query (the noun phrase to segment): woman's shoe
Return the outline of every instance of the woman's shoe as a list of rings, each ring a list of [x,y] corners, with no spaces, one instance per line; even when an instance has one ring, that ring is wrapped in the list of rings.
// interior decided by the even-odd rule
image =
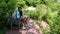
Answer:
[[[22,29],[26,29],[25,25],[24,27],[23,25]]]

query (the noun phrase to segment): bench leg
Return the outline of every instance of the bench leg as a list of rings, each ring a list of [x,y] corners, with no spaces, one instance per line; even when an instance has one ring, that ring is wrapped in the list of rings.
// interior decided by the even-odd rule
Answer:
[[[12,22],[11,24],[11,32],[12,30]]]

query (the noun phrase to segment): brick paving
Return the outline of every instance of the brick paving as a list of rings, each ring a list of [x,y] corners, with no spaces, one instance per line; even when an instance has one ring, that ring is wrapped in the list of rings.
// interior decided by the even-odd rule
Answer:
[[[43,34],[41,30],[34,20],[30,19],[29,22],[30,23],[32,24],[31,27],[29,27],[28,29],[22,30],[18,30],[20,31],[16,30],[9,31],[5,34]]]

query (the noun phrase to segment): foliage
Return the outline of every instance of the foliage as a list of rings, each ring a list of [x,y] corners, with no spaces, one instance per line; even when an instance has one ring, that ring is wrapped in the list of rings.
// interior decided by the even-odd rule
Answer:
[[[0,30],[0,34],[6,34],[7,31],[9,31],[9,29],[5,27],[4,28],[1,32]]]
[[[26,4],[29,6],[30,5],[35,6],[39,4],[40,4],[41,1],[39,0],[26,0]]]
[[[46,21],[50,26],[51,28],[51,32],[49,33],[54,34],[59,34],[60,32],[60,28],[59,27],[60,25],[59,20],[60,18],[58,14],[59,12],[59,10],[55,11],[51,11],[47,10],[49,11],[45,14],[47,15],[44,15],[42,19]]]
[[[35,6],[41,3],[41,0],[18,0],[17,4],[18,6],[22,6],[24,8],[27,6],[32,6],[37,7]]]
[[[5,23],[7,21],[8,17],[10,17],[11,13],[13,13],[14,10],[15,10],[17,4],[18,6],[22,6],[23,8],[26,8],[26,7],[31,5],[31,6],[35,6],[36,7],[36,10],[35,11],[28,11],[28,10],[27,11],[24,10],[25,11],[25,15],[26,15],[31,18],[36,20],[45,20],[50,26],[51,27],[51,32],[47,34],[60,34],[60,27],[59,27],[60,26],[60,23],[59,22],[60,22],[60,3],[57,2],[59,0],[18,0],[18,3],[17,0],[0,0],[0,29],[3,29],[4,26],[5,26],[4,24],[7,24]],[[28,11],[28,12],[27,11]],[[39,25],[39,24],[38,24]],[[1,27],[2,26],[2,27]]]
[[[35,11],[29,11],[26,13],[24,14],[26,15],[30,18],[35,19],[37,20],[39,16],[40,12],[37,10]]]
[[[59,11],[59,7],[60,7],[59,3],[55,2],[53,4],[51,3],[47,4],[49,5],[43,4],[41,4],[37,5],[37,10],[28,12],[28,14],[31,18],[35,19],[39,19],[40,17],[41,20],[45,20],[50,26],[51,28],[51,32],[47,34],[59,34],[60,32],[60,27],[59,29],[60,24],[59,21],[60,17],[58,17],[60,14],[58,16],[58,13],[60,13]]]
[[[1,25],[0,30],[1,28],[1,27],[5,26],[3,25],[7,23],[4,22],[6,22],[8,18],[11,14],[12,13],[15,11],[17,1],[15,0],[0,0],[0,25],[1,23],[0,27]],[[2,24],[3,26],[1,26]]]
[[[17,5],[22,7],[25,8],[26,6],[26,2],[23,0],[18,0]]]

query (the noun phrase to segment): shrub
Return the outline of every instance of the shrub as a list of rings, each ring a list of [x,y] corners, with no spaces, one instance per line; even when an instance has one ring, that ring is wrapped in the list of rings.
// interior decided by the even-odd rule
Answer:
[[[4,26],[4,24],[7,24],[5,23],[7,20],[9,16],[8,15],[11,15],[11,13],[13,13],[15,11],[15,8],[16,8],[16,3],[18,2],[16,0],[2,0],[0,1],[0,24],[2,24],[0,25],[1,26],[0,29],[1,29],[1,27],[3,27]],[[1,25],[2,25],[2,26]]]
[[[44,21],[45,19],[46,21],[50,26],[51,28],[51,32],[49,33],[54,34],[59,34],[60,32],[60,26],[59,28],[60,24],[59,21],[60,23],[60,16],[58,15],[58,11],[54,11],[56,12],[49,12],[44,16],[43,17]]]

